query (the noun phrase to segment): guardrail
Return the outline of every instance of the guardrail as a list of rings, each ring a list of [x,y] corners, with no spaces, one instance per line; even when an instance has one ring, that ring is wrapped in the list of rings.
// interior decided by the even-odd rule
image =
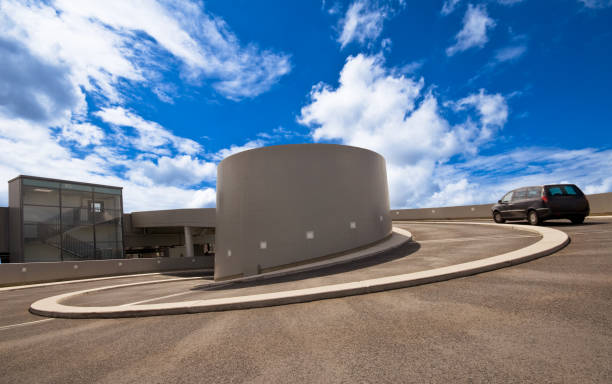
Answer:
[[[391,210],[391,216],[392,220],[436,220],[459,219],[486,218],[491,218],[491,207],[493,203],[488,204],[445,207],[424,208],[416,209],[397,209]],[[587,195],[589,202],[591,215],[612,214],[612,193],[595,194]]]
[[[0,286],[16,285],[54,281],[129,274],[159,272],[168,272],[180,270],[212,269],[214,265],[214,256],[197,256],[192,258],[152,258],[130,259],[91,260],[83,261],[45,262],[17,263],[0,264]]]

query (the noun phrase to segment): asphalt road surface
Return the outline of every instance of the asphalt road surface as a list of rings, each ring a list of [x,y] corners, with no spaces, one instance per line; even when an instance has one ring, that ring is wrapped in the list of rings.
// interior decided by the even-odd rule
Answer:
[[[612,383],[612,219],[590,219],[582,226],[559,221],[545,224],[569,233],[572,243],[557,253],[521,265],[449,281],[365,295],[275,307],[211,313],[140,318],[87,320],[51,319],[31,315],[27,310],[32,301],[60,293],[128,282],[151,280],[152,276],[70,284],[0,292],[0,383],[176,383],[245,382],[254,383],[317,382],[327,383],[346,382],[572,382]],[[516,230],[505,234],[493,227],[423,224],[406,224],[417,242],[378,262],[365,262],[320,276],[306,276],[274,282],[279,288],[309,283],[321,279],[358,278],[397,270],[401,273],[503,253],[536,242],[537,238]],[[174,301],[220,293],[199,290],[192,279],[185,287],[168,283],[152,285],[149,292],[134,290],[135,300],[186,288],[190,293]],[[120,302],[134,297],[111,296],[89,297],[93,300]],[[265,287],[233,287],[234,294]],[[176,277],[161,275],[156,280]]]

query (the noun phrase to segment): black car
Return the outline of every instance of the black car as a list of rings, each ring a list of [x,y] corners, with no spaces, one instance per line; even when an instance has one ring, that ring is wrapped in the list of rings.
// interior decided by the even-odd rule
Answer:
[[[528,220],[530,224],[537,225],[546,219],[568,219],[575,224],[582,223],[591,210],[587,199],[583,192],[574,184],[559,184],[557,185],[549,185],[518,188],[508,193],[492,207],[493,220],[498,223],[503,223],[507,220]]]

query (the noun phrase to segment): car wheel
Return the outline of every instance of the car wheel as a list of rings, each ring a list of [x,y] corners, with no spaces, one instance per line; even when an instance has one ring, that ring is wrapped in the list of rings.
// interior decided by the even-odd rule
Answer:
[[[505,219],[503,219],[501,213],[497,211],[496,210],[493,214],[493,218],[496,223],[504,223],[505,221]]]
[[[570,219],[573,224],[580,224],[584,222],[585,218],[584,216],[575,216],[577,217],[573,217]]]
[[[528,212],[528,218],[529,224],[534,225],[538,225],[540,224],[540,220],[538,215],[536,211],[534,210],[532,210]]]

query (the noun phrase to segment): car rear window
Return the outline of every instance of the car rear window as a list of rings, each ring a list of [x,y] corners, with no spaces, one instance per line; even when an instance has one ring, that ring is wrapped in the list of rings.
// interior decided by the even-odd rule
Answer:
[[[563,187],[566,193],[566,194],[571,195],[577,195],[577,193],[575,189],[571,186],[565,186]]]
[[[576,196],[580,195],[580,194],[576,187],[569,185],[562,185],[558,186],[553,186],[547,187],[547,191],[549,196]]]

